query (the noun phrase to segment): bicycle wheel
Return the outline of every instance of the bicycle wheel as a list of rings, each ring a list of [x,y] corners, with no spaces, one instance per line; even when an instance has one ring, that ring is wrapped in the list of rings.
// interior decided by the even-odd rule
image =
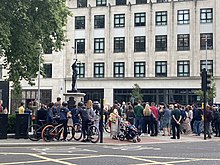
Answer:
[[[110,133],[111,132],[109,122],[105,123],[107,124],[103,124],[104,130],[108,133]]]
[[[73,139],[74,133],[74,127],[70,125],[68,125],[67,128],[67,138],[65,138],[69,141],[71,141]]]
[[[74,124],[73,127],[73,138],[77,141],[79,141],[82,137],[82,125],[80,124]]]
[[[90,126],[89,129],[89,133],[90,137],[89,137],[91,142],[93,143],[97,143],[99,140],[99,129],[95,126]]]
[[[28,133],[28,138],[32,141],[39,141],[41,137],[41,133],[42,129],[40,125],[36,124],[34,124],[30,126],[27,131]]]
[[[44,128],[42,131],[41,135],[43,140],[47,142],[48,142],[52,141],[55,135],[53,132],[54,132],[54,126],[52,125],[48,125],[45,127]]]

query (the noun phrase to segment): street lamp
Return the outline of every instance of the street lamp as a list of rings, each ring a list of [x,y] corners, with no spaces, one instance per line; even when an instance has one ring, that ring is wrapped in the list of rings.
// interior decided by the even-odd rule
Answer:
[[[41,70],[40,66],[41,62],[41,51],[38,57],[38,66],[39,64],[38,69],[38,98],[37,99],[40,106],[40,74]]]

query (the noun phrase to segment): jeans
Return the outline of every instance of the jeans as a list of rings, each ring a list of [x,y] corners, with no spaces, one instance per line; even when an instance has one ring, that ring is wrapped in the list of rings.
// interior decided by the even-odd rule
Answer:
[[[196,135],[200,135],[201,131],[201,121],[195,120],[194,119],[193,127],[193,131],[194,131]]]
[[[138,130],[139,136],[141,134],[142,126],[142,117],[135,117],[135,125]]]
[[[180,124],[174,123],[172,123],[172,131],[173,137],[175,140],[177,135],[177,139],[180,139]]]

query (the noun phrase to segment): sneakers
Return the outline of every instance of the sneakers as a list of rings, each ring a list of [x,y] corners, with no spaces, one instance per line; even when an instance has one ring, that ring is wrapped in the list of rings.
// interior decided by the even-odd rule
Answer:
[[[143,137],[144,136],[143,132],[140,136],[141,137]]]

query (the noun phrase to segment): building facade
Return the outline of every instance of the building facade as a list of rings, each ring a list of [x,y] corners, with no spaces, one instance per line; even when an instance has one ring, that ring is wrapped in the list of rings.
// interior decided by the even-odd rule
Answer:
[[[54,101],[58,95],[64,99],[63,95],[67,90],[71,89],[71,81],[72,73],[71,66],[76,58],[78,61],[78,72],[77,89],[86,94],[85,99],[99,100],[104,97],[106,103],[112,104],[117,99],[119,102],[132,100],[131,94],[134,83],[140,86],[144,101],[166,102],[178,102],[182,104],[189,104],[200,101],[195,91],[201,89],[201,80],[200,75],[201,69],[207,66],[207,70],[213,75],[216,85],[216,97],[213,102],[220,103],[220,72],[217,68],[220,58],[218,54],[220,48],[219,31],[220,20],[218,19],[220,6],[219,0],[68,0],[67,4],[73,16],[69,17],[67,27],[67,36],[70,41],[66,45],[62,52],[49,52],[43,55],[45,62],[46,77],[41,77],[40,81],[42,102]],[[37,94],[37,86],[31,87],[23,81],[23,96],[24,100],[31,99],[35,99]]]

